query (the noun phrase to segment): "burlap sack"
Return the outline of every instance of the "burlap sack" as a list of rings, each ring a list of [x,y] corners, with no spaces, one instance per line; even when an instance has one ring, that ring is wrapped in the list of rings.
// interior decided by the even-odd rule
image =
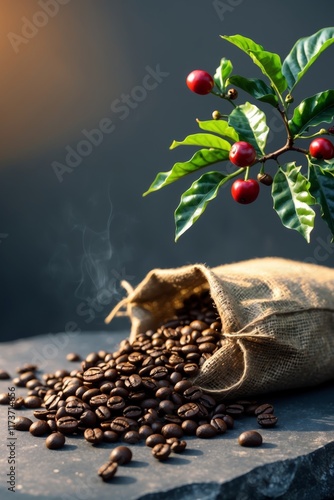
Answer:
[[[132,325],[130,341],[133,341],[138,333],[155,328],[173,317],[176,308],[181,307],[183,299],[194,293],[209,289],[222,322],[225,341],[222,346],[202,367],[195,383],[219,399],[245,397],[284,389],[313,386],[334,377],[334,269],[316,265],[276,258],[265,258],[252,260],[221,266],[211,269],[202,264],[191,265],[175,269],[153,269],[119,306],[127,306]]]

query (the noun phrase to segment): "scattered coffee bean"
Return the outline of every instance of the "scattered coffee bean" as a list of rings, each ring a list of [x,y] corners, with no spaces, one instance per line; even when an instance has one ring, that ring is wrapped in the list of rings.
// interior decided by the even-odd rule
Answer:
[[[27,396],[24,400],[24,406],[27,408],[37,408],[41,407],[42,401],[42,400],[40,397],[36,396]]]
[[[46,421],[40,420],[37,421],[32,423],[29,428],[29,431],[32,435],[37,436],[42,436],[50,432],[50,429]]]
[[[0,380],[6,380],[11,378],[9,374],[5,370],[1,369],[0,370]]]
[[[202,439],[209,439],[215,437],[217,434],[217,428],[212,425],[208,423],[204,423],[206,424],[199,425],[196,430],[196,436]]]
[[[20,396],[15,399],[15,400],[11,402],[11,406],[15,409],[19,409],[23,407],[24,405],[24,398]]]
[[[115,462],[119,464],[120,465],[124,465],[130,462],[132,458],[132,452],[129,447],[123,446],[118,446],[111,451],[109,458],[111,462]]]
[[[169,443],[171,447],[171,451],[175,452],[176,453],[182,453],[186,448],[187,444],[185,440],[176,440],[175,442]]]
[[[160,461],[164,461],[167,460],[170,455],[171,451],[171,449],[170,445],[161,443],[162,444],[156,444],[152,449],[152,455],[157,459]]]
[[[240,418],[246,415],[255,415],[260,427],[272,427],[277,421],[272,405],[246,399],[221,403],[198,387],[194,379],[203,365],[221,347],[224,340],[222,326],[208,292],[204,292],[201,296],[193,295],[184,301],[184,307],[176,312],[176,317],[155,330],[140,333],[132,344],[127,340],[122,341],[117,352],[109,353],[102,351],[89,353],[78,368],[71,371],[61,369],[37,377],[36,366],[28,364],[18,370],[18,376],[12,383],[29,390],[27,396],[14,399],[7,394],[0,395],[0,403],[16,407],[43,408],[34,411],[37,422],[20,423],[36,435],[52,433],[46,440],[46,447],[57,448],[57,437],[72,434],[82,435],[89,443],[115,443],[122,440],[126,443],[135,444],[142,440],[152,449],[153,456],[162,461],[167,459],[171,452],[180,453],[186,448],[186,441],[180,439],[185,435],[208,439],[224,433],[233,428],[235,418]],[[114,476],[119,460],[111,456],[110,461],[100,468],[100,475],[105,481]],[[66,359],[79,361],[81,357],[71,352]]]
[[[261,445],[263,441],[261,434],[260,434],[256,431],[255,431],[249,430],[251,431],[246,431],[240,434],[238,438],[238,442],[241,446],[250,447],[256,447]]]
[[[114,443],[118,441],[119,439],[119,434],[115,432],[110,430],[107,430],[103,432],[103,441],[110,443]]]
[[[63,447],[65,443],[65,437],[62,433],[58,432],[55,432],[51,434],[46,438],[46,447],[50,449],[59,449]]]
[[[165,437],[163,435],[159,434],[151,434],[151,435],[147,437],[146,442],[145,441],[146,446],[153,448],[155,445],[160,444],[164,444],[166,441]]]
[[[109,480],[116,474],[118,466],[116,462],[107,462],[98,469],[98,474],[104,481],[108,481]]]
[[[141,440],[141,438],[140,433],[134,430],[129,430],[131,431],[128,431],[124,434],[123,439],[126,443],[132,444],[136,444],[140,442]]]
[[[56,425],[57,423],[57,429],[61,432],[65,434],[72,434],[76,432],[78,428],[78,422],[75,417],[69,416],[64,416],[57,420]]]
[[[179,438],[183,436],[183,431],[181,426],[177,424],[173,423],[169,423],[165,425],[164,425],[161,430],[161,434],[167,439],[168,438],[174,437]]]
[[[80,361],[81,359],[80,355],[76,353],[68,353],[66,356],[67,361],[74,362]]]
[[[100,428],[96,428],[90,429],[92,428],[86,428],[84,432],[84,437],[86,440],[87,441],[93,444],[98,444],[102,442],[103,440],[104,433],[103,432]]]
[[[0,396],[0,404],[3,405],[9,405],[10,401],[10,397],[9,397],[8,393],[1,393]]]
[[[31,426],[33,422],[29,418],[22,416],[16,416],[14,422],[14,429],[20,431],[29,431],[30,427]]]
[[[260,426],[266,428],[274,427],[277,423],[278,422],[278,418],[274,415],[269,413],[262,413],[257,416],[257,421]]]

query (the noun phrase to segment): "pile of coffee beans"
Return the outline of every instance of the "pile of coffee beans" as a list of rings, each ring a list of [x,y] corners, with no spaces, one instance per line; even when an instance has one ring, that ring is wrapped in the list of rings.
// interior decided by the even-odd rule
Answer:
[[[100,351],[88,354],[79,368],[70,372],[61,369],[38,377],[36,373],[37,366],[26,365],[18,369],[18,375],[13,381],[17,386],[29,388],[27,397],[19,397],[11,403],[14,408],[26,407],[32,409],[36,421],[20,416],[15,419],[15,430],[27,430],[35,436],[46,436],[46,446],[51,449],[61,448],[65,443],[67,435],[82,434],[87,442],[97,445],[101,442],[134,444],[143,441],[152,449],[152,454],[158,461],[165,461],[173,453],[181,453],[187,446],[184,436],[196,436],[202,439],[210,439],[223,434],[234,427],[234,419],[247,415],[255,416],[260,427],[273,427],[277,422],[273,406],[250,400],[220,402],[192,382],[202,366],[225,342],[221,324],[210,295],[206,292],[199,295],[193,295],[184,301],[183,307],[177,311],[175,317],[158,328],[141,333],[131,345],[127,339],[121,342],[118,351],[111,353]],[[119,446],[111,452],[110,460],[99,469],[98,474],[105,480],[109,480],[116,474],[118,465],[126,463],[132,458],[131,450],[125,446]],[[257,431],[246,431],[238,438],[241,446],[258,446],[262,444],[262,437]],[[76,353],[69,353],[66,359],[79,362],[80,358]],[[9,404],[9,394],[1,394],[0,404]]]

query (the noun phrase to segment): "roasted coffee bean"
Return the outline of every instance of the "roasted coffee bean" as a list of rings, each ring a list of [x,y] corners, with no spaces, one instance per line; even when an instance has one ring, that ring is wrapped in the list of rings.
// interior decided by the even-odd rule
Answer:
[[[168,423],[172,423],[174,424],[181,425],[182,421],[182,419],[176,415],[174,414],[165,414],[163,417],[164,421]]]
[[[153,431],[151,426],[145,424],[141,426],[140,426],[138,431],[140,438],[146,440],[147,437],[153,434]]]
[[[225,422],[222,418],[214,418],[212,419],[211,419],[210,423],[216,430],[218,434],[222,434],[226,432],[227,428],[227,424]]]
[[[31,426],[33,422],[28,418],[23,416],[16,416],[14,422],[14,429],[20,431],[29,431],[30,427]]]
[[[94,366],[92,367],[87,369],[83,374],[83,378],[85,382],[96,382],[101,380],[104,378],[104,374],[101,368]]]
[[[177,439],[178,440],[171,442],[173,443],[166,443],[171,445],[171,450],[172,451],[176,453],[181,453],[185,450],[187,445],[186,441]]]
[[[102,421],[109,420],[111,417],[111,412],[107,406],[98,406],[100,407],[96,408],[95,413],[99,420]]]
[[[215,405],[214,413],[217,414],[225,414],[226,409],[226,405],[222,403],[221,403],[216,406]]]
[[[132,444],[136,444],[140,442],[141,441],[141,437],[138,431],[130,430],[124,434],[123,439],[126,443]]]
[[[153,398],[146,398],[148,399],[144,399],[140,404],[141,408],[148,410],[157,408],[160,402]]]
[[[15,409],[18,409],[23,407],[24,405],[24,398],[20,396],[16,398],[11,402],[11,406]]]
[[[202,331],[208,328],[208,324],[206,322],[197,320],[195,320],[191,322],[189,326],[194,330]]]
[[[60,401],[60,396],[59,396],[55,394],[51,394],[45,401],[44,399],[44,404],[46,408],[51,410],[56,409],[57,409],[58,402]]]
[[[122,374],[126,375],[130,375],[136,372],[136,365],[126,361],[125,361],[121,363],[119,363],[116,365],[116,369]]]
[[[195,401],[199,399],[203,394],[202,390],[199,387],[195,386],[191,386],[183,392],[183,396],[187,399],[191,401]]]
[[[163,400],[159,402],[158,413],[160,415],[168,414],[173,412],[175,408],[175,404],[172,401],[168,400]]]
[[[161,433],[161,430],[164,424],[163,422],[156,422],[158,421],[151,423],[151,426],[153,433],[159,433],[157,434]]]
[[[125,380],[125,387],[131,390],[135,390],[139,388],[141,386],[142,382],[142,378],[137,374],[131,374],[128,379]]]
[[[263,404],[259,406],[258,405],[254,413],[257,416],[261,414],[274,414],[274,408],[272,405],[268,404]]]
[[[207,439],[215,437],[217,435],[217,431],[216,428],[212,425],[208,423],[204,423],[206,424],[199,425],[196,430],[196,436],[203,439]]]
[[[131,449],[125,446],[118,446],[111,451],[109,458],[111,462],[115,462],[119,464],[120,465],[124,465],[130,462],[132,458],[132,453]]]
[[[17,368],[16,371],[18,374],[21,374],[25,372],[35,372],[37,369],[37,365],[28,363],[26,363],[19,367]]]
[[[108,395],[104,394],[99,394],[90,398],[89,403],[90,406],[94,408],[97,408],[98,406],[102,406],[107,404],[109,398]]]
[[[128,431],[129,429],[130,431],[130,425],[127,418],[123,417],[119,416],[121,417],[117,417],[111,422],[110,426],[110,430],[120,433],[123,433]]]
[[[46,422],[42,420],[38,420],[38,421],[32,423],[29,428],[29,431],[32,435],[37,436],[42,436],[50,432],[50,429],[47,423],[48,422]]]
[[[41,381],[35,378],[30,380],[26,383],[26,388],[30,390],[36,389],[37,387],[41,387]]]
[[[194,385],[189,381],[191,380],[180,380],[182,381],[178,382],[174,385],[174,391],[179,393],[182,394],[188,389]]]
[[[207,353],[211,354],[216,348],[216,344],[212,342],[203,342],[198,345],[199,351],[202,353]]]
[[[160,461],[164,461],[167,460],[170,455],[171,451],[171,449],[170,445],[161,443],[162,444],[156,444],[152,449],[152,455],[157,459]]]
[[[59,449],[63,447],[65,443],[65,437],[62,433],[58,432],[54,432],[47,437],[45,443],[47,448],[52,449]]]
[[[100,427],[103,431],[110,430],[110,425],[112,421],[112,419],[104,421],[99,421],[99,425]],[[93,427],[95,426],[90,426]]]
[[[170,397],[170,396],[172,393],[172,388],[170,387],[161,387],[156,391],[155,396],[155,397],[161,400],[165,400]]]
[[[234,427],[234,421],[233,417],[229,415],[226,415],[221,417],[223,419],[227,426],[227,429],[233,429]]]
[[[114,412],[121,411],[125,408],[125,402],[122,396],[113,396],[109,398],[107,402],[107,407],[114,411]]]
[[[57,429],[61,432],[65,434],[71,434],[76,432],[78,427],[78,421],[72,416],[64,416],[57,420]]]
[[[63,407],[64,409],[65,414],[70,415],[77,417],[77,418],[81,416],[84,411],[84,404],[80,402],[73,400],[67,402],[65,407]],[[58,411],[57,414],[58,416]],[[60,415],[63,416],[65,415]]]
[[[160,444],[166,443],[166,439],[162,434],[154,433],[156,434],[151,434],[151,435],[147,437],[145,442],[146,446],[153,448],[155,445]]]
[[[181,427],[183,431],[186,435],[194,435],[196,434],[196,430],[198,426],[198,423],[195,421],[191,419],[187,419],[182,422]]]
[[[27,371],[21,374],[20,373],[19,379],[23,386],[26,386],[26,384],[28,381],[36,378],[34,371]]]
[[[278,422],[278,418],[274,415],[269,413],[262,413],[257,416],[257,421],[260,426],[266,428],[274,427],[277,423]]]
[[[9,405],[10,401],[10,397],[9,397],[8,393],[1,393],[0,396],[0,404],[3,405]]]
[[[238,443],[242,446],[251,447],[256,447],[261,445],[263,441],[261,434],[260,434],[256,431],[255,431],[249,430],[251,431],[246,431],[239,435],[238,439]]]
[[[179,438],[183,436],[183,431],[180,425],[173,423],[169,423],[165,425],[164,425],[161,430],[161,434],[167,439],[168,438],[175,437]]]
[[[97,419],[96,415],[95,414],[92,410],[86,410],[85,412],[81,414],[80,419],[80,425],[84,427],[94,427],[96,423]]]
[[[86,356],[85,361],[87,361],[89,363],[93,363],[95,365],[100,359],[100,358],[98,354],[99,353],[94,352],[90,353]]]
[[[48,425],[50,429],[50,433],[57,432],[57,425],[55,420],[47,420],[46,422]]]
[[[199,366],[195,363],[186,363],[183,368],[184,373],[188,376],[191,377],[193,377],[198,374],[199,370]]]
[[[179,407],[177,411],[178,416],[182,418],[183,419],[191,419],[198,416],[200,411],[198,404],[195,402],[189,402]]]
[[[156,366],[150,370],[150,375],[152,378],[158,380],[156,379],[166,378],[168,375],[168,369],[164,366]]]
[[[45,422],[48,418],[48,414],[53,410],[43,409],[35,409],[33,413],[34,417],[40,420],[45,420]],[[56,413],[55,409],[54,411],[53,409],[54,413]]]
[[[244,414],[244,408],[242,405],[236,404],[231,404],[226,407],[226,414],[231,416],[234,418],[238,417]]]
[[[98,469],[98,474],[104,481],[108,481],[115,475],[117,471],[118,465],[116,462],[108,462],[104,464]]]
[[[111,390],[110,395],[110,397],[116,396],[120,396],[124,398],[127,398],[129,395],[129,391],[123,387],[119,387],[119,386]]]
[[[98,444],[102,442],[103,438],[103,431],[99,428],[86,428],[84,432],[84,437],[86,440],[87,441],[93,444]]]
[[[74,362],[80,361],[81,359],[80,355],[76,353],[68,353],[66,356],[67,361]]]
[[[119,434],[113,431],[109,430],[105,430],[103,433],[103,441],[110,443],[114,443],[118,441],[119,439]]]
[[[89,403],[91,398],[96,396],[100,394],[100,390],[97,388],[90,388],[92,389],[88,389],[82,396],[82,400],[85,402]]]
[[[102,393],[105,394],[109,395],[111,390],[115,387],[115,384],[112,382],[106,382],[101,385],[100,386],[99,388]]]
[[[142,414],[142,408],[141,408],[137,406],[126,406],[123,411],[123,415],[124,417],[133,418],[139,418]]]
[[[171,399],[176,406],[180,406],[185,403],[185,398],[180,394],[176,392],[172,392],[170,399]]]

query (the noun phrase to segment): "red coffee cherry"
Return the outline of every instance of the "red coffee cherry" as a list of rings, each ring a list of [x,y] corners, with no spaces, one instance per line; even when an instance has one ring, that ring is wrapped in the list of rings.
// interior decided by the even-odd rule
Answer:
[[[201,95],[205,95],[211,92],[211,91],[214,86],[214,81],[212,77],[208,72],[201,70],[193,70],[188,76],[186,80],[187,85],[189,89],[193,92]]]
[[[235,201],[242,204],[249,204],[255,201],[258,196],[259,192],[259,183],[254,179],[250,179],[246,180],[238,179],[232,184],[231,191],[232,196]]]
[[[331,141],[325,138],[317,138],[312,141],[309,148],[309,152],[312,157],[319,159],[323,159],[328,160],[334,157],[334,146]]]
[[[241,141],[233,144],[229,154],[229,158],[231,162],[235,165],[239,167],[246,167],[252,164],[256,157],[256,152],[253,146],[247,142]]]

